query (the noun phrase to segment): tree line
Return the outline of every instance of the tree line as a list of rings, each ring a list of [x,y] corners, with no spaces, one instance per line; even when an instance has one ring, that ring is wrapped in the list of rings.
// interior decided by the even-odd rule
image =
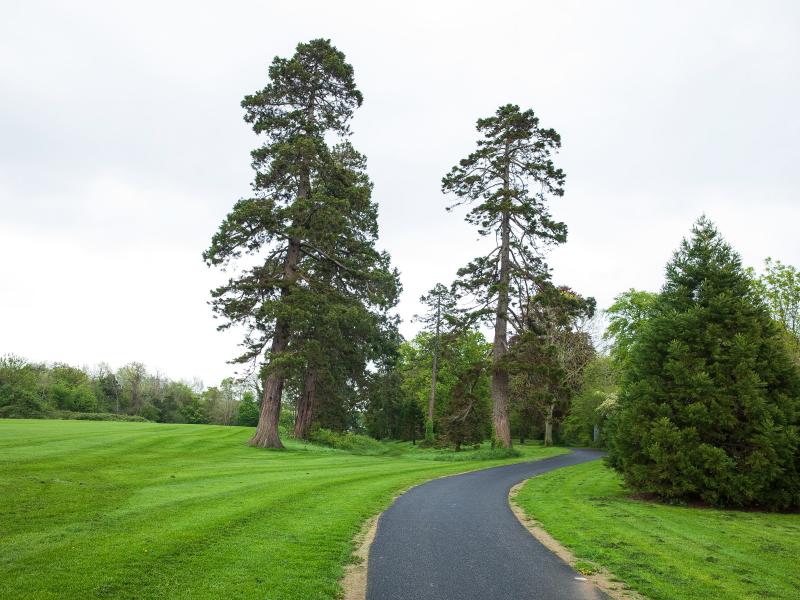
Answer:
[[[31,362],[13,355],[0,356],[0,418],[73,418],[99,420],[132,420],[171,423],[209,423],[223,425],[256,425],[258,414],[255,387],[249,382],[226,378],[219,385],[206,388],[199,382],[172,381],[158,373],[150,373],[142,363],[132,362],[114,371],[105,363],[90,369],[59,363],[50,364]]]

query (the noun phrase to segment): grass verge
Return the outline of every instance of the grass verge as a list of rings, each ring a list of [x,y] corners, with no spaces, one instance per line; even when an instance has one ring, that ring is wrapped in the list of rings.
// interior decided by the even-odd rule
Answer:
[[[529,480],[516,495],[517,504],[575,556],[588,574],[595,569],[606,570],[630,587],[653,600],[694,600],[795,599],[800,588],[797,559],[800,554],[800,515],[730,511],[670,506],[632,499],[626,493],[618,476],[601,462],[596,461],[547,473]]]
[[[520,457],[498,460],[431,460],[428,452],[395,442],[389,455],[363,456],[289,440],[287,451],[266,451],[246,446],[252,428],[89,421],[0,420],[0,598],[256,598],[274,600],[335,599],[341,592],[339,584],[344,565],[351,561],[353,539],[364,521],[383,510],[399,491],[434,477],[523,460],[542,458],[565,451],[557,448],[522,447]]]

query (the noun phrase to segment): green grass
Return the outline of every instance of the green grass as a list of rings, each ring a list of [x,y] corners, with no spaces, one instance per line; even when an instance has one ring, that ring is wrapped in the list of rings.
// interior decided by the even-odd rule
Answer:
[[[415,450],[408,444],[392,444],[391,456],[358,456],[338,450],[290,442],[287,451],[266,451],[246,446],[251,428],[118,422],[0,420],[0,598],[188,598],[331,599],[340,592],[338,582],[351,555],[352,539],[366,519],[384,509],[398,491],[433,477],[520,460],[542,458],[564,450],[524,446],[521,458],[472,462],[429,460],[437,453]]]
[[[548,532],[570,549],[580,562],[604,567],[635,590],[654,600],[766,599],[770,598],[797,599],[800,587],[800,515],[729,511],[661,505],[629,498],[615,473],[598,461],[555,471],[529,480],[516,498],[527,514],[541,523]]]

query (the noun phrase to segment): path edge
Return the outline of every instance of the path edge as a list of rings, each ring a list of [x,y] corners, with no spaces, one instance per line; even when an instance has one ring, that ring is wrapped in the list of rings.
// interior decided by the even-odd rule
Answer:
[[[510,509],[522,526],[526,528],[533,537],[572,568],[576,570],[577,559],[574,554],[551,535],[538,521],[527,515],[524,510],[516,501],[516,497],[524,485],[534,477],[523,480],[510,488],[508,496],[508,504]],[[596,568],[595,573],[583,575],[586,579],[604,592],[613,600],[648,600],[645,596],[630,588],[609,571],[596,563],[592,563]]]

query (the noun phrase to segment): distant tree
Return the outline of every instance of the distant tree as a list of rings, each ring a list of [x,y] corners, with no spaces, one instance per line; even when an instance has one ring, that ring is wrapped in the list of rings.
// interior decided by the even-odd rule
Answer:
[[[158,406],[159,412],[159,420],[163,422],[174,423],[183,422],[185,419],[181,411],[184,405],[192,403],[194,396],[194,392],[186,383],[174,381],[169,381],[165,384],[161,402]]]
[[[476,298],[473,317],[494,322],[492,389],[494,434],[503,447],[511,445],[508,411],[509,375],[504,358],[508,348],[508,326],[521,302],[532,296],[531,286],[546,276],[547,270],[542,259],[543,246],[565,242],[567,233],[566,226],[552,218],[547,205],[551,197],[563,196],[564,173],[553,165],[551,156],[560,146],[560,137],[554,130],[541,128],[532,110],[520,111],[519,107],[511,104],[499,107],[494,116],[478,120],[477,129],[482,136],[475,151],[461,161],[443,178],[442,190],[459,198],[453,206],[464,204],[473,206],[465,219],[477,227],[481,236],[493,236],[496,246],[459,271],[456,285]]]
[[[415,320],[421,323],[425,330],[432,334],[432,342],[431,355],[432,359],[430,392],[427,410],[427,416],[425,429],[426,440],[430,443],[434,441],[434,433],[433,429],[436,392],[436,385],[441,347],[442,334],[450,331],[456,322],[457,300],[454,294],[444,285],[437,283],[429,292],[420,298],[420,303],[428,309],[424,314],[415,316]]]
[[[658,294],[650,292],[630,289],[615,297],[614,302],[605,312],[609,319],[609,324],[603,338],[610,343],[610,355],[618,368],[624,368],[631,350],[647,320],[651,316]]]
[[[98,403],[104,410],[109,412],[120,413],[120,399],[122,395],[122,388],[117,377],[107,364],[101,363],[97,368],[93,378],[95,393],[98,399]]]
[[[446,404],[438,420],[438,428],[441,436],[451,444],[455,451],[460,451],[463,444],[478,444],[487,438],[491,433],[490,398],[486,356],[459,371],[457,383],[453,386]]]
[[[195,394],[190,399],[181,406],[180,412],[184,422],[192,424],[199,424],[208,423],[208,417],[201,401]]]
[[[784,264],[780,261],[767,258],[764,265],[764,273],[757,277],[752,269],[748,269],[748,273],[753,279],[757,289],[765,300],[774,319],[780,323],[788,334],[788,338],[793,348],[796,360],[800,365],[800,271],[793,266]]]
[[[119,369],[117,376],[121,383],[122,387],[122,395],[125,401],[129,414],[139,415],[143,404],[143,387],[147,372],[146,368],[142,363],[132,362]]]
[[[255,399],[255,395],[252,391],[248,390],[243,393],[237,409],[237,424],[241,426],[257,426],[259,414],[259,409]]]
[[[568,416],[563,421],[563,439],[569,444],[581,446],[604,446],[603,431],[610,410],[615,406],[618,392],[618,370],[613,366],[610,357],[598,354],[594,356],[583,372],[579,390],[571,396]]]
[[[790,358],[785,338],[743,269],[740,258],[707,219],[701,217],[668,264],[665,283],[645,324],[630,347],[609,443],[609,460],[633,489],[669,500],[699,500],[719,506],[756,506],[768,509],[785,509],[800,506],[800,477],[798,455],[798,428],[800,424],[800,374]]]
[[[438,427],[445,426],[442,421],[456,415],[471,419],[481,414],[478,406],[471,406],[477,411],[473,414],[465,410],[475,403],[473,396],[484,392],[488,395],[488,379],[475,382],[471,380],[469,374],[481,373],[486,378],[486,372],[475,371],[477,365],[483,364],[490,353],[490,346],[479,331],[461,329],[443,338],[440,361],[437,378],[436,404],[433,416]],[[432,346],[433,333],[422,331],[412,340],[401,345],[398,366],[401,390],[406,400],[416,403],[419,415],[424,415],[429,405],[433,357],[429,350]],[[461,396],[456,400],[460,403],[460,412],[457,405],[452,405],[454,391],[459,384]],[[414,413],[406,409],[405,414],[410,415]],[[488,396],[481,399],[488,402]]]
[[[239,363],[260,359],[269,346],[263,371],[264,389],[259,424],[251,443],[263,447],[282,448],[279,433],[281,401],[286,379],[297,366],[298,358],[290,346],[302,322],[324,295],[333,290],[364,299],[372,304],[392,303],[398,287],[397,274],[389,268],[389,256],[374,249],[377,236],[377,207],[371,200],[371,184],[364,178],[364,159],[345,142],[332,150],[327,143],[332,136],[347,137],[349,120],[363,99],[354,82],[353,69],[329,40],[318,39],[298,45],[293,58],[275,58],[269,70],[270,81],[264,89],[244,98],[245,120],[266,138],[264,145],[252,152],[255,173],[254,197],[240,200],[223,222],[203,257],[209,265],[226,267],[244,254],[257,258],[255,266],[241,270],[224,285],[212,292],[214,311],[225,319],[222,329],[241,324],[248,331]]]
[[[90,379],[86,373],[80,369],[63,364],[55,364],[49,371],[48,376],[47,391],[50,405],[62,410],[81,412],[95,412],[98,406],[96,397]]]
[[[46,401],[38,391],[39,386],[40,372],[36,367],[20,357],[12,355],[2,355],[0,359],[0,418],[25,418],[40,417],[44,415],[48,409]]]
[[[584,324],[594,315],[595,303],[594,298],[584,298],[566,286],[557,287],[547,282],[542,282],[537,291],[522,308],[522,325],[517,328],[519,332],[512,340],[507,357],[507,367],[511,376],[512,406],[523,413],[521,420],[532,415],[542,415],[544,423],[544,443],[551,446],[554,442],[553,431],[555,421],[567,412],[570,398],[579,391],[583,378],[583,371],[595,355],[590,336],[584,329]]]

